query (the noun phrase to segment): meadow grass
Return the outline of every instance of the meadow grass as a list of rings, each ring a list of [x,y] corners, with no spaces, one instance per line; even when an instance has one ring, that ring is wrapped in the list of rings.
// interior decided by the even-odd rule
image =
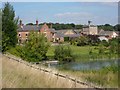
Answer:
[[[86,46],[80,46],[70,45],[70,47],[72,51],[73,56],[75,59],[75,61],[81,62],[85,62],[93,60],[91,61],[95,60],[93,61],[98,60],[107,60],[108,59],[109,60],[113,58],[117,59],[118,57],[118,55],[116,54],[112,54],[110,55],[105,53],[100,55],[99,52],[98,48],[100,47],[96,46],[88,46],[90,45]],[[50,47],[49,47],[48,51],[46,55],[48,56],[46,57],[51,57],[49,58],[54,59],[54,51],[56,46],[52,46]],[[92,50],[92,54],[90,56],[89,51]],[[105,50],[105,52],[108,52],[108,50]]]
[[[9,60],[7,57],[3,56],[2,61],[2,66],[3,64],[2,71],[2,88],[71,88],[73,87],[74,89],[75,85],[74,87],[74,82],[70,81],[67,79],[60,77],[58,77],[52,74],[48,73],[46,73],[37,69],[35,69],[25,65],[25,64],[20,63],[13,60]],[[88,86],[80,84],[78,84],[75,86],[78,88],[88,88]]]
[[[118,75],[119,69],[120,67],[115,66],[111,66],[109,67],[103,68],[99,70],[85,70],[81,71],[67,70],[62,69],[64,70],[60,70],[61,72],[66,74],[71,75],[75,77],[81,79],[79,80],[86,81],[88,83],[94,83],[92,84],[107,88],[118,88],[119,87],[118,83],[119,85],[118,81],[118,77],[119,73]]]

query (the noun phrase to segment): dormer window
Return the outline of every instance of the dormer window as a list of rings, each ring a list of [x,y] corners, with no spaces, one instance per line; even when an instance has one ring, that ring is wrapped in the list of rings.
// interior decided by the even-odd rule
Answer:
[[[25,35],[28,36],[28,34]]]

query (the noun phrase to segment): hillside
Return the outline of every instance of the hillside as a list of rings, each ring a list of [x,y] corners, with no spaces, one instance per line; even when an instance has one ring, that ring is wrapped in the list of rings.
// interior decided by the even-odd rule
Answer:
[[[70,88],[74,87],[74,83],[63,78],[58,78],[54,76],[41,71],[25,65],[26,64],[20,63],[18,62],[10,59],[5,56],[2,56],[2,67],[3,65],[2,70],[2,88]],[[89,86],[81,85],[76,85],[76,87],[83,88],[87,87]]]

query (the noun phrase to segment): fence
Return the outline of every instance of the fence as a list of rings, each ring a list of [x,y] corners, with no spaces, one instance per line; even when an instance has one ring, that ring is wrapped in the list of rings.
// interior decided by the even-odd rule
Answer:
[[[21,59],[22,58],[17,58],[14,56],[9,55],[7,54],[3,54],[11,60],[14,60],[18,62],[26,65],[32,68],[37,69],[44,72],[54,75],[58,78],[60,77],[71,81],[74,83],[74,88],[76,88],[76,85],[79,84],[87,86],[87,87],[101,90],[103,89],[99,86],[96,86],[91,83],[88,83],[78,80],[77,79],[67,75],[65,75],[57,71],[51,70],[50,68],[46,68],[42,66],[38,66],[35,64],[30,63]]]

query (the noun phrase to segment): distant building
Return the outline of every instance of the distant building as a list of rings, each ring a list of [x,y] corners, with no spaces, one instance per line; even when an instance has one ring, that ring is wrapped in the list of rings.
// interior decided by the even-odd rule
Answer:
[[[100,38],[101,37],[106,37],[108,39],[116,38],[118,36],[118,32],[116,31],[108,31],[100,30],[98,34]]]
[[[88,35],[97,35],[98,33],[98,27],[94,25],[90,25],[90,22],[92,21],[88,21],[88,25],[84,25],[81,33]]]
[[[69,30],[70,29],[66,30],[56,30],[51,27],[49,28],[47,24],[46,23],[40,27],[38,24],[38,22],[36,19],[36,25],[23,25],[21,20],[20,19],[20,23],[19,23],[17,31],[18,31],[18,43],[25,43],[23,42],[28,41],[28,36],[31,31],[38,32],[39,33],[43,33],[47,39],[48,41],[53,42],[64,42],[64,38],[67,37],[69,38],[69,40],[73,38],[79,37],[80,36],[80,32],[77,30],[71,30],[73,29]]]

